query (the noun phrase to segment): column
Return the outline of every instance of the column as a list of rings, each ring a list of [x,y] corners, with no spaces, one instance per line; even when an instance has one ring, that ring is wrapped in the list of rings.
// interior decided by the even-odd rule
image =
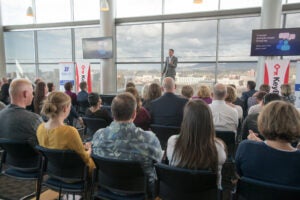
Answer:
[[[109,11],[100,11],[100,14],[101,36],[106,37],[112,37],[113,39],[113,58],[111,59],[102,59],[100,60],[101,68],[101,87],[100,85],[101,90],[100,93],[105,94],[116,93],[117,91],[117,70],[115,65],[116,51],[116,44],[115,29],[115,25],[114,0],[107,0],[107,1],[109,5]]]
[[[5,54],[4,41],[2,19],[1,13],[2,14],[1,12],[0,14],[0,77],[3,78],[1,77],[6,77],[6,67]],[[0,3],[0,11],[1,9],[1,1]]]
[[[260,28],[262,29],[281,28],[281,20],[282,4],[282,0],[263,0],[263,4],[261,10],[261,24]],[[259,57],[258,60],[257,68],[256,73],[256,84],[258,88],[263,82],[264,78],[264,64],[266,59],[277,59],[277,57]]]

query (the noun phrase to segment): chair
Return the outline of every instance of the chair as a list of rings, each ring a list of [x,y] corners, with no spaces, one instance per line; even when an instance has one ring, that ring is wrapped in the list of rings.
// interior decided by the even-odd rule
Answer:
[[[86,131],[85,132],[87,136],[88,134],[89,138],[88,140],[92,137],[95,132],[101,128],[104,128],[108,126],[108,124],[104,119],[98,118],[94,118],[82,117],[83,120],[86,127]]]
[[[238,200],[279,200],[288,199],[290,200],[295,199],[299,199],[300,195],[300,187],[294,187],[265,182],[246,177],[240,177],[242,178],[238,181],[236,194]]]
[[[147,196],[148,179],[144,172],[140,163],[136,161],[120,160],[100,157],[95,155],[91,155],[97,167],[97,171],[94,175],[93,180],[98,180],[98,191],[94,195],[94,199],[105,199],[122,200],[126,199],[135,200],[144,200]]]
[[[180,200],[184,199],[195,200],[201,199],[210,200],[216,200],[218,196],[217,181],[217,177],[216,173],[213,173],[209,171],[201,170],[193,170],[174,167],[166,165],[158,162],[155,166],[156,172],[158,177],[157,194],[159,197],[165,200]]]
[[[102,101],[103,105],[110,106],[111,106],[112,101],[116,95],[107,95],[101,94],[100,97]]]
[[[84,116],[86,111],[90,106],[89,102],[87,100],[85,101],[78,101],[78,111],[79,115]]]
[[[81,193],[84,197],[84,199],[88,199],[88,166],[84,162],[80,156],[76,152],[69,150],[64,150],[50,149],[39,146],[36,146],[36,148],[43,156],[43,160],[41,176],[45,174],[49,177],[41,183],[49,188],[59,192],[59,200],[61,199],[62,192],[76,194]]]
[[[180,130],[180,127],[172,126],[168,126],[153,124],[150,125],[151,130],[155,133],[159,140],[161,145],[162,149],[165,150],[167,146],[168,139],[173,135],[179,134]]]
[[[236,142],[235,141],[235,137],[236,133],[232,131],[216,131],[216,137],[220,138],[226,145],[227,146],[228,154],[227,156],[228,158],[233,160],[233,159],[235,155],[235,148],[236,150],[235,146]]]
[[[20,180],[31,180],[29,181],[35,180],[37,184],[36,185],[37,187],[36,192],[25,196],[20,199],[24,199],[32,197],[36,194],[38,197],[41,190],[41,182],[39,178],[40,171],[41,167],[41,158],[38,153],[31,145],[24,141],[19,141],[8,139],[0,138],[0,146],[3,150],[1,159],[0,168],[1,174]],[[4,164],[6,169],[2,171]]]

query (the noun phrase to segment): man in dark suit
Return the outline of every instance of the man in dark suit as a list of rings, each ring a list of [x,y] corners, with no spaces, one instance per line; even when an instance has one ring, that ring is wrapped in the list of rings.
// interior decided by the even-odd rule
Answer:
[[[255,90],[256,84],[254,81],[248,81],[247,84],[247,91],[242,93],[241,99],[244,103],[244,108],[243,106],[244,110],[243,112],[244,114],[244,119],[247,115],[248,111],[248,98],[253,96],[252,95],[256,92],[258,91]]]
[[[164,94],[160,97],[157,99],[153,100],[150,104],[150,112],[153,125],[154,124],[170,126],[175,126],[180,127],[181,125],[182,120],[183,116],[183,109],[188,100],[180,97],[175,94],[175,84],[174,79],[170,77],[166,77],[163,81],[163,86]]]
[[[173,49],[169,49],[169,57],[166,57],[165,65],[162,73],[163,78],[166,77],[172,77],[175,81],[175,77],[176,73],[175,68],[177,67],[177,63],[178,61],[177,57],[174,56],[174,51]]]

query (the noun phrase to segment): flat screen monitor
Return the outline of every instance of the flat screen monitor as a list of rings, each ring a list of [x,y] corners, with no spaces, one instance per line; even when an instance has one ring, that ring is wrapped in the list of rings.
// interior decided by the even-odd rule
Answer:
[[[286,29],[267,29],[253,30],[252,33],[251,52],[251,56],[287,56],[300,55],[300,28],[288,28]]]
[[[113,57],[112,44],[112,37],[98,37],[96,38],[83,38],[82,41],[83,55],[83,59],[108,59]]]

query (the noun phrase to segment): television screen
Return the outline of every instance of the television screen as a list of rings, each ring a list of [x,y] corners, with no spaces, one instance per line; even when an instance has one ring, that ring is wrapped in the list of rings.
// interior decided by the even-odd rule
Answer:
[[[106,59],[111,58],[113,57],[112,44],[112,37],[99,37],[97,38],[84,38],[82,39],[83,59]]]
[[[267,29],[253,30],[252,32],[251,55],[252,56],[285,56],[300,55],[300,28],[288,28],[286,29]]]

